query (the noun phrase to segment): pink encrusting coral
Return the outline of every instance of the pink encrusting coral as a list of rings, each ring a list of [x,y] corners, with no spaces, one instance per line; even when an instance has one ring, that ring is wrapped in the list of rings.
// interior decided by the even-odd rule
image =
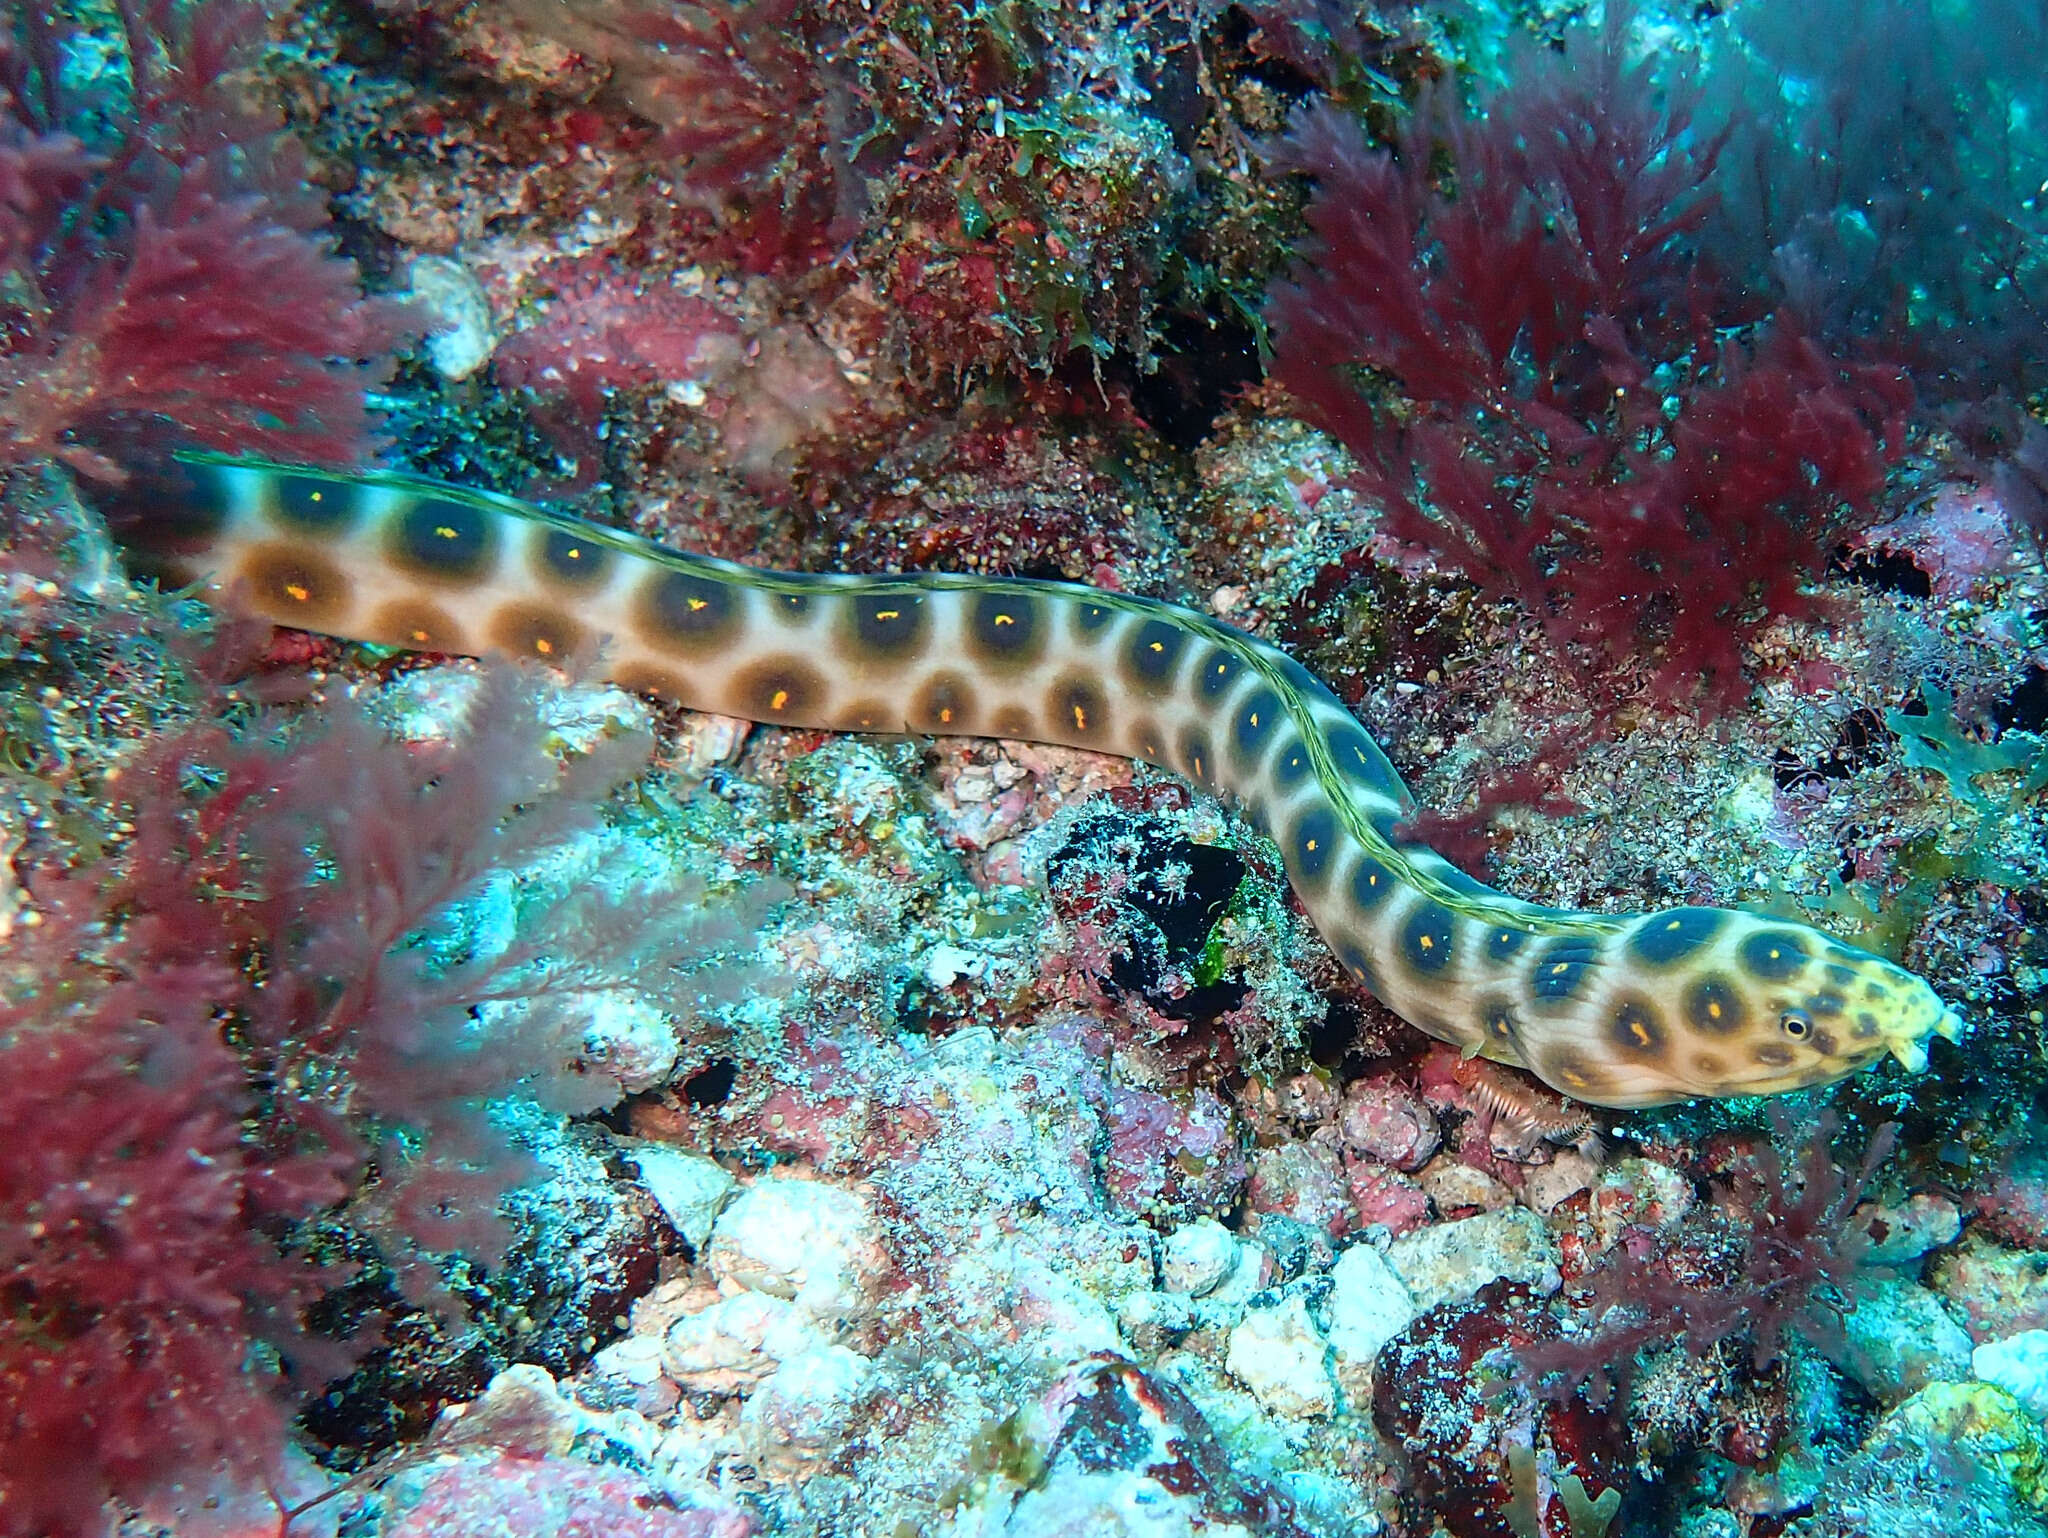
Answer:
[[[735,320],[704,297],[644,291],[618,273],[569,265],[543,274],[554,293],[545,316],[499,346],[493,355],[498,378],[505,386],[564,398],[585,426],[595,427],[609,391],[638,387],[702,388],[707,378],[730,368],[743,346]]]

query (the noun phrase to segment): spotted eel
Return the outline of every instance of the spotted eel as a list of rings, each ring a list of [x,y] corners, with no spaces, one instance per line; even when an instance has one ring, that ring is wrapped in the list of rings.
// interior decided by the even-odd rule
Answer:
[[[593,655],[605,677],[684,706],[797,728],[1018,738],[1122,755],[1163,767],[1235,802],[1278,847],[1295,892],[1344,968],[1405,1020],[1466,1052],[1526,1068],[1564,1094],[1601,1105],[1644,1106],[1686,1097],[1769,1093],[1830,1081],[1890,1053],[1918,1072],[1930,1033],[1956,1038],[1960,1022],[1921,978],[1820,931],[1784,919],[1698,906],[1632,916],[1545,908],[1482,885],[1400,829],[1414,802],[1381,749],[1329,690],[1283,651],[1207,616],[1169,603],[1060,582],[961,575],[873,576],[777,573],[681,552],[507,498],[392,474],[348,475],[192,454],[104,499],[111,526],[162,577],[201,582],[279,624],[402,649],[560,660]]]

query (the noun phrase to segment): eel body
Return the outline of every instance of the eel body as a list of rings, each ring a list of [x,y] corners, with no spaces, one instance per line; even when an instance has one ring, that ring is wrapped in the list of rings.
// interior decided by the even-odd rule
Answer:
[[[1562,1093],[1597,1104],[1638,1107],[1693,1096],[1768,1093],[1830,1081],[1890,1053],[1918,1071],[1929,1033],[1955,1037],[1960,1023],[1924,981],[1881,958],[1795,922],[1694,906],[1635,916],[1549,909],[1487,887],[1396,830],[1413,802],[1385,755],[1331,692],[1284,652],[1205,615],[1162,602],[1051,581],[940,575],[888,577],[775,573],[680,552],[499,496],[388,474],[354,476],[209,456],[181,457],[166,474],[139,475],[105,505],[116,533],[168,578],[206,582],[274,622],[397,648],[563,660],[593,656],[609,679],[687,706],[782,725],[843,731],[989,736],[1057,743],[1145,760],[1235,800],[1278,846],[1299,899],[1347,970],[1406,1020],[1467,1052],[1526,1067]]]

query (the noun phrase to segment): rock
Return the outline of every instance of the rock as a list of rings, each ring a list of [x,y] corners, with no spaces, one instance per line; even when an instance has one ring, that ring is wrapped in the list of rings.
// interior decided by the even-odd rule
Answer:
[[[2048,1328],[2048,1255],[2010,1250],[1972,1229],[1956,1248],[1937,1258],[1932,1274],[1933,1289],[1965,1313],[1973,1338],[1980,1343],[2009,1337],[2027,1330]]]
[[[1206,1296],[1228,1275],[1237,1262],[1240,1240],[1214,1218],[1205,1216],[1177,1227],[1164,1241],[1161,1263],[1162,1282],[1166,1291],[1192,1297]]]
[[[1119,1300],[1115,1312],[1116,1321],[1121,1332],[1140,1355],[1154,1357],[1177,1342],[1195,1326],[1194,1308],[1186,1296],[1170,1292],[1148,1291],[1128,1295]]]
[[[1910,1280],[1878,1280],[1859,1290],[1854,1304],[1843,1316],[1845,1347],[1839,1365],[1884,1405],[1895,1404],[1933,1381],[1966,1379],[1971,1371],[1971,1336],[1948,1313],[1934,1293]]]
[[[1354,1232],[1377,1226],[1396,1237],[1424,1225],[1430,1214],[1430,1200],[1410,1177],[1375,1161],[1354,1158],[1346,1165],[1347,1178],[1355,1214],[1351,1227]]]
[[[2021,1403],[2038,1419],[2048,1419],[2048,1330],[2036,1329],[1980,1345],[1972,1352],[1971,1365],[1976,1378],[2006,1391]]]
[[[1916,504],[1911,510],[1854,536],[1851,545],[1861,551],[1874,548],[1905,555],[1929,579],[1933,597],[1944,605],[1969,596],[1981,579],[2004,568],[2012,558],[2017,527],[2012,520],[2010,500],[1993,488],[1965,483],[1944,486],[1930,502]]]
[[[1957,1205],[1946,1197],[1930,1193],[1916,1193],[1900,1204],[1883,1204],[1865,1201],[1856,1208],[1844,1232],[1858,1234],[1870,1242],[1863,1261],[1873,1266],[1895,1266],[1916,1260],[1929,1251],[1955,1242],[1960,1232],[1961,1218]]]
[[[1329,1342],[1335,1354],[1339,1380],[1353,1397],[1362,1401],[1369,1386],[1369,1372],[1377,1353],[1415,1318],[1417,1309],[1406,1287],[1384,1257],[1368,1244],[1354,1244],[1340,1254],[1330,1273],[1332,1288],[1328,1300]]]
[[[1660,1161],[1631,1156],[1613,1160],[1594,1184],[1588,1212],[1599,1250],[1611,1248],[1626,1227],[1661,1230],[1675,1226],[1691,1209],[1697,1200],[1692,1184],[1680,1171]]]
[[[832,1454],[864,1418],[877,1376],[874,1364],[844,1346],[820,1345],[787,1359],[749,1395],[741,1415],[741,1429],[759,1464],[773,1472],[794,1474]]]
[[[426,348],[432,366],[444,379],[461,380],[472,376],[488,362],[498,343],[487,297],[477,278],[463,264],[447,257],[425,254],[414,257],[409,265],[410,294],[403,296],[420,311],[430,327]]]
[[[925,980],[934,989],[943,990],[962,978],[980,978],[987,972],[990,959],[988,952],[970,950],[948,942],[939,942],[926,951],[922,964]]]
[[[625,1337],[601,1349],[593,1355],[591,1365],[593,1372],[602,1377],[614,1379],[638,1388],[650,1386],[662,1378],[663,1340],[658,1336],[633,1334]]]
[[[619,1181],[612,1168],[616,1149],[610,1134],[599,1126],[564,1121],[531,1101],[506,1101],[493,1110],[493,1121],[546,1170],[546,1178],[507,1193],[500,1204],[521,1237],[490,1281],[495,1307],[518,1333],[517,1355],[567,1371],[616,1328],[615,1321],[656,1283],[664,1254],[676,1246],[671,1230],[652,1197],[635,1183]]]
[[[806,1313],[823,1318],[860,1315],[872,1309],[887,1263],[879,1225],[867,1202],[854,1192],[825,1182],[790,1178],[768,1178],[744,1189],[718,1217],[704,1252],[705,1262],[722,1287],[747,1289],[790,1300]]]
[[[1557,1248],[1539,1216],[1524,1208],[1514,1207],[1422,1229],[1395,1239],[1385,1258],[1406,1287],[1419,1313],[1446,1302],[1468,1300],[1489,1282],[1504,1277],[1548,1292],[1560,1285]]]
[[[1935,1534],[1969,1535],[1973,1538],[2036,1538],[2044,1531],[2040,1513],[2048,1504],[2048,1440],[2017,1399],[1990,1384],[1938,1382],[1924,1388],[1886,1414],[1860,1451],[1834,1464],[1813,1497],[1813,1512],[1784,1530],[1788,1538],[1923,1538]]]
[[[2013,1396],[1986,1383],[1944,1383],[1931,1384],[1885,1416],[1869,1446],[1882,1447],[1892,1444],[1917,1446],[1923,1458],[1945,1454],[1962,1456],[1981,1471],[2001,1477],[2026,1504],[2037,1511],[2048,1510],[2048,1437]]]
[[[947,1526],[936,1529],[941,1538],[1296,1538],[1310,1538],[1286,1493],[1243,1471],[1185,1393],[1164,1377],[1151,1376],[1129,1363],[1087,1363],[1059,1381],[1021,1421],[1028,1443],[975,1483]],[[1379,1530],[1370,1518],[1365,1526],[1340,1529],[1361,1534]]]
[[[2048,1250],[2048,1152],[2031,1142],[1999,1161],[1999,1169],[1973,1197],[1977,1228],[2018,1249]]]
[[[1435,1204],[1438,1211],[1446,1215],[1466,1215],[1475,1211],[1494,1211],[1514,1205],[1514,1194],[1502,1181],[1448,1153],[1431,1161],[1417,1176],[1417,1185]]]
[[[746,737],[754,728],[754,722],[745,719],[701,712],[690,712],[674,728],[673,747],[669,749],[669,761],[677,773],[688,776],[700,776],[709,770],[737,758]]]
[[[616,1080],[623,1095],[639,1094],[668,1082],[678,1056],[677,1028],[664,1011],[647,998],[619,990],[606,990],[590,995],[588,1018],[583,1029],[583,1054],[591,1072],[603,1073]]]
[[[1317,1071],[1293,1074],[1271,1085],[1266,1094],[1266,1109],[1286,1123],[1297,1134],[1310,1132],[1330,1121],[1337,1113],[1339,1106],[1338,1095],[1325,1074]],[[1264,1081],[1254,1081],[1255,1087]]]
[[[727,1393],[738,1391],[771,1373],[779,1363],[827,1341],[813,1317],[790,1301],[767,1294],[742,1292],[715,1302],[699,1312],[679,1319],[669,1328],[663,1343],[663,1370],[670,1378],[692,1390]]]
[[[1109,1140],[1102,1174],[1113,1206],[1122,1212],[1152,1220],[1186,1221],[1200,1215],[1227,1211],[1235,1202],[1248,1174],[1233,1113],[1213,1092],[1201,1087],[1174,1097],[1139,1088],[1118,1085],[1111,1090],[1106,1118]]]
[[[1217,1285],[1193,1304],[1197,1323],[1212,1328],[1230,1326],[1236,1322],[1249,1302],[1273,1283],[1278,1270],[1273,1257],[1261,1243],[1240,1240],[1231,1269]]]
[[[1325,1271],[1334,1261],[1336,1250],[1329,1232],[1282,1214],[1253,1213],[1249,1226],[1255,1239],[1272,1257],[1275,1277],[1282,1281],[1290,1281],[1307,1274]]]
[[[452,1461],[400,1466],[372,1499],[382,1508],[382,1524],[348,1521],[349,1530],[381,1531],[388,1538],[500,1538],[506,1534],[605,1534],[607,1538],[747,1538],[754,1526],[740,1508],[712,1492],[682,1509],[672,1488],[657,1488],[633,1472],[557,1457],[532,1458],[495,1453]]]
[[[699,1253],[703,1250],[715,1220],[737,1186],[734,1177],[710,1157],[658,1144],[647,1144],[632,1153],[643,1183],[678,1233]]]
[[[1062,1368],[1095,1354],[1123,1352],[1125,1346],[1115,1317],[1100,1297],[1078,1280],[1020,1252],[1009,1270],[1011,1298],[1008,1312],[1025,1344],[1042,1366]]]
[[[1440,1129],[1433,1111],[1417,1096],[1392,1079],[1356,1080],[1346,1089],[1338,1127],[1346,1152],[1405,1171],[1417,1170],[1429,1159],[1440,1143]]]
[[[1325,1364],[1327,1343],[1311,1318],[1304,1297],[1297,1291],[1273,1306],[1250,1308],[1229,1334],[1225,1365],[1265,1408],[1276,1414],[1303,1417],[1326,1415],[1334,1408],[1334,1389]]]
[[[1296,1141],[1260,1150],[1252,1159],[1248,1199],[1255,1213],[1285,1216],[1325,1234],[1341,1234],[1348,1226],[1353,1210],[1342,1165],[1336,1152],[1315,1143]]]
[[[659,1283],[631,1304],[629,1315],[629,1336],[650,1336],[659,1339],[681,1318],[700,1312],[719,1300],[721,1295],[716,1285],[700,1274],[673,1276]]]
[[[1549,1164],[1528,1167],[1523,1177],[1522,1196],[1525,1203],[1538,1213],[1547,1216],[1564,1202],[1590,1189],[1599,1174],[1599,1166],[1591,1157],[1576,1149],[1567,1148],[1558,1152]]]
[[[543,996],[490,1001],[478,1006],[477,1018],[495,1035],[516,1040],[535,1018],[549,1019],[548,1032],[578,1040],[575,1074],[557,1076],[545,1096],[551,1109],[581,1116],[607,1109],[626,1097],[668,1082],[678,1057],[677,1031],[669,1016],[648,999],[622,990],[586,990],[565,999]]]
[[[477,1400],[445,1407],[435,1423],[433,1438],[437,1446],[487,1445],[525,1457],[551,1457],[568,1453],[583,1420],[583,1411],[558,1393],[554,1379],[542,1366],[518,1363],[497,1373]]]
[[[1506,1355],[1552,1328],[1546,1301],[1522,1287],[1506,1286],[1487,1292],[1486,1299],[1431,1307],[1383,1347],[1371,1374],[1370,1417],[1382,1447],[1400,1450],[1403,1502],[1412,1501],[1425,1520],[1402,1531],[1422,1533],[1431,1513],[1454,1512],[1459,1538],[1510,1538],[1511,1480],[1502,1449],[1529,1435],[1528,1397],[1508,1389]],[[1579,1442],[1574,1454],[1582,1478],[1596,1489],[1621,1483],[1616,1454],[1628,1445],[1597,1434]],[[1519,1531],[1535,1538],[1537,1522],[1519,1523]],[[1565,1525],[1544,1523],[1544,1530],[1560,1538]],[[1491,1221],[1481,1217],[1450,1226],[1459,1229]]]

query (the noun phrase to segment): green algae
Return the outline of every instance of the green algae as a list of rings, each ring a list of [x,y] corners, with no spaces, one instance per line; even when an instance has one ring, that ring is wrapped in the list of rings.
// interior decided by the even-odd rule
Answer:
[[[1953,694],[1932,683],[1921,684],[1927,714],[1913,715],[1897,709],[1886,711],[1886,725],[1902,739],[1902,763],[1941,774],[1957,801],[1992,817],[2015,814],[2026,801],[2048,787],[2048,739],[2012,728],[1989,740],[1971,734],[1955,713]],[[2013,782],[1990,786],[1978,783],[1986,779],[2002,781],[2006,775],[2017,776]]]

